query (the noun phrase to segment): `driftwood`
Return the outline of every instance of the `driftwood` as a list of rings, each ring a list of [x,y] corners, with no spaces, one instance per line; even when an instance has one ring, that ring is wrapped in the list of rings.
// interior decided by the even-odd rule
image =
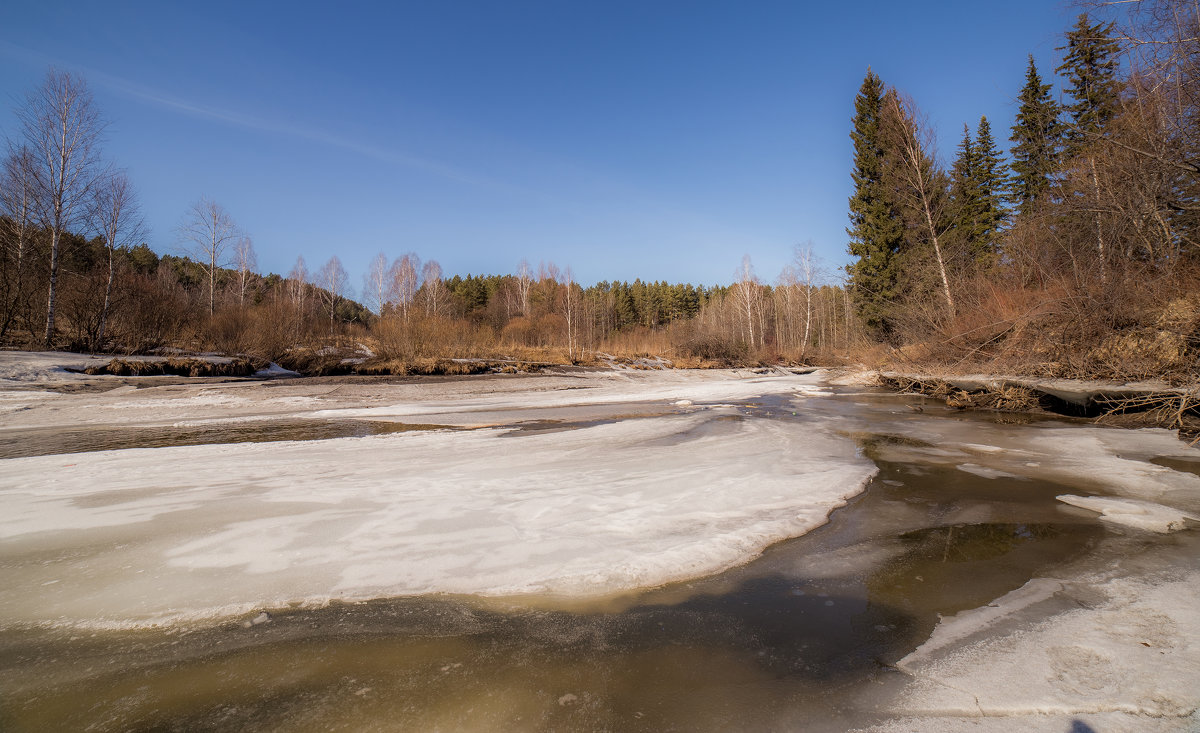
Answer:
[[[1017,378],[975,379],[942,378],[899,374],[883,374],[878,376],[880,385],[901,393],[917,394],[944,401],[947,406],[957,409],[979,409],[1009,412],[1048,412],[1079,417],[1090,417],[1098,422],[1119,423],[1123,425],[1152,426],[1178,430],[1189,438],[1194,434],[1191,445],[1200,444],[1200,388],[1155,390],[1142,388],[1135,392],[1129,386],[1111,385],[1077,395],[1070,401],[1063,398],[1061,391],[1047,387],[1041,390],[1036,380],[1021,380]]]
[[[879,377],[882,385],[899,392],[917,394],[944,400],[947,406],[957,409],[981,409],[1011,412],[1020,412],[1033,410],[1039,407],[1038,396],[1030,389],[1014,385],[1001,385],[996,389],[967,390],[955,387],[944,380],[933,378],[921,378],[905,376],[889,375]]]
[[[1098,417],[1096,421],[1103,421],[1118,415],[1133,413],[1143,413],[1159,426],[1174,429],[1187,429],[1195,423],[1189,417],[1200,416],[1200,392],[1190,390],[1181,392],[1163,392],[1120,398],[1098,398],[1097,402],[1105,407],[1104,413]]]

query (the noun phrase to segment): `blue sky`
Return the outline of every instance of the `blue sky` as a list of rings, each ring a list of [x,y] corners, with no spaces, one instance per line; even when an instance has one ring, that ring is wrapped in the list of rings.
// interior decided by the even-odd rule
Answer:
[[[1075,11],[1052,0],[981,2],[501,2],[290,3],[45,2],[8,7],[0,37],[0,135],[17,134],[13,110],[53,65],[83,74],[108,120],[105,153],[128,171],[139,193],[156,252],[179,253],[176,229],[187,207],[204,194],[222,204],[253,238],[261,271],[286,273],[301,254],[312,271],[336,253],[358,286],[369,261],[378,251],[437,259],[447,274],[513,272],[521,259],[570,266],[580,282],[635,279],[727,283],[747,253],[763,281],[773,282],[797,245],[809,241],[831,270],[845,263],[852,102],[868,66],[916,101],[936,128],[943,158],[952,156],[963,126],[986,114],[1005,148],[1029,53],[1049,78]]]

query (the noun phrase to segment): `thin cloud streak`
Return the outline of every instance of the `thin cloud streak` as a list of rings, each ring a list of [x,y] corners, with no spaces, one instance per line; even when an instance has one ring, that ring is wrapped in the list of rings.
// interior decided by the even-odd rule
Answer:
[[[464,171],[443,163],[360,143],[321,130],[286,124],[224,109],[198,105],[162,93],[155,90],[103,72],[90,71],[89,75],[96,79],[98,83],[120,94],[194,117],[214,120],[230,125],[267,133],[286,135],[349,151],[380,161],[427,172],[456,182],[491,188],[507,188],[502,184]]]
[[[266,133],[286,135],[349,151],[375,160],[426,172],[451,181],[492,189],[515,190],[512,186],[471,173],[441,162],[361,143],[321,130],[286,124],[233,111],[194,104],[124,78],[89,67],[76,67],[97,84],[121,95],[193,117],[218,121],[225,124]],[[72,65],[10,42],[0,40],[0,54],[31,65],[68,67]]]
[[[530,201],[545,205],[553,203],[560,210],[575,211],[580,218],[586,219],[592,203],[590,198],[563,197],[563,189],[532,188],[474,174],[444,163],[362,143],[321,130],[274,121],[230,110],[196,104],[122,77],[86,66],[72,64],[0,39],[0,53],[32,66],[72,68],[85,74],[90,81],[121,96],[194,118],[216,121],[224,125],[275,135],[284,135],[351,152],[380,162],[425,172],[443,179],[494,191],[520,195]],[[638,221],[677,222],[679,226],[715,234],[719,232],[729,239],[746,239],[748,235],[735,229],[730,229],[714,218],[711,212],[702,212],[657,200],[655,195],[625,181],[615,179],[578,166],[571,161],[557,160],[552,161],[558,172],[555,177],[560,182],[564,177],[585,182],[588,187],[610,192],[623,200],[637,201],[642,215],[633,218]]]

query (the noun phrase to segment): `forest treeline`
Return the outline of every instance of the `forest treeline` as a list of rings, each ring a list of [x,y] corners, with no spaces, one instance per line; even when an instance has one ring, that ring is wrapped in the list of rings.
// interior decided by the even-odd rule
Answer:
[[[846,349],[856,323],[844,289],[818,283],[815,269],[805,281],[793,277],[773,287],[757,283],[751,270],[735,284],[708,287],[662,282],[603,282],[584,287],[551,263],[535,268],[520,262],[516,274],[441,277],[439,264],[407,253],[390,262],[381,252],[364,279],[360,299],[371,307],[348,297],[348,276],[335,256],[313,273],[301,257],[286,276],[255,274],[243,249],[243,266],[209,268],[191,256],[158,255],[144,244],[109,249],[102,235],[89,239],[67,231],[61,236],[54,348],[117,353],[144,353],[163,347],[245,354],[302,366],[318,351],[364,351],[401,366],[415,360],[445,357],[513,358],[583,363],[594,359],[597,351],[625,357],[665,355],[683,363],[719,365],[756,361],[780,345],[797,353]],[[6,346],[39,347],[45,323],[49,232],[38,226],[26,235],[22,272],[10,258],[2,281],[4,304],[0,330]],[[15,222],[6,216],[0,222],[11,232]]]
[[[177,253],[160,255],[149,249],[132,182],[100,150],[105,124],[82,78],[54,69],[16,111],[19,135],[10,139],[0,178],[0,345],[140,354],[161,347],[240,353],[297,365],[313,354],[369,353],[376,363],[403,365],[429,358],[472,357],[587,362],[599,354],[662,356],[684,365],[853,360],[1073,376],[1195,377],[1200,346],[1200,174],[1199,22],[1193,1],[1142,0],[1120,6],[1128,13],[1104,22],[1083,14],[1064,36],[1057,74],[1063,94],[1058,98],[1030,55],[1006,153],[986,117],[965,126],[953,161],[938,163],[934,134],[916,103],[869,70],[855,101],[851,125],[853,195],[849,202],[850,265],[836,274],[823,267],[809,246],[796,247],[790,264],[770,283],[758,278],[746,257],[727,286],[633,281],[581,285],[569,269],[520,262],[512,274],[445,276],[436,260],[423,261],[414,253],[375,256],[354,299],[348,275],[336,255],[312,272],[301,258],[286,275],[258,273],[252,238],[218,202],[202,197],[180,216]]]
[[[760,283],[746,258],[734,283],[709,287],[667,282],[604,282],[584,287],[567,267],[520,262],[514,274],[445,276],[439,263],[408,252],[391,259],[382,251],[372,260],[355,301],[347,272],[336,255],[313,271],[301,257],[287,274],[258,274],[253,240],[220,203],[203,196],[185,211],[175,232],[179,253],[159,256],[144,243],[146,232],[132,183],[124,172],[104,160],[99,149],[104,123],[82,78],[53,69],[17,111],[22,137],[10,140],[0,179],[0,343],[8,347],[55,348],[129,354],[164,348],[244,354],[303,368],[323,369],[368,354],[370,369],[404,371],[418,360],[475,357],[582,363],[602,353],[623,357],[664,356],[681,365],[724,365],[850,350],[863,338],[845,289],[826,283],[810,248],[797,248],[796,260],[773,286]]]

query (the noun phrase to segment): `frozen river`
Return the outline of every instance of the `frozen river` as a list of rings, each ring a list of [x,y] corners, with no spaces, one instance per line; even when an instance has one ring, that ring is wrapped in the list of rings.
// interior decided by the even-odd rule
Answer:
[[[980,730],[1194,730],[1200,686],[1200,453],[1163,430],[1123,431],[1070,422],[905,407],[915,400],[784,372],[572,372],[547,376],[425,380],[335,380],[133,385],[118,379],[78,379],[55,369],[64,356],[0,357],[0,727],[6,730],[95,729],[460,730],[958,730],[968,720]]]

